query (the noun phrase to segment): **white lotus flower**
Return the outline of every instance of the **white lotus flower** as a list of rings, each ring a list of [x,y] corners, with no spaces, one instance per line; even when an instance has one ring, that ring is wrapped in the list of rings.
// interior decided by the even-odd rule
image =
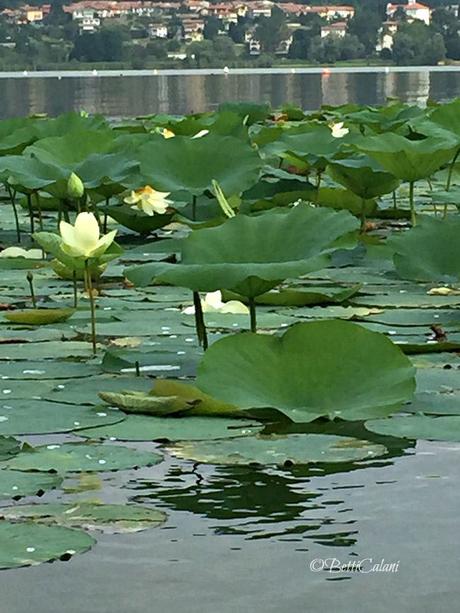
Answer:
[[[161,192],[157,191],[150,186],[147,185],[142,188],[131,192],[130,196],[123,199],[125,203],[133,205],[132,208],[141,210],[149,216],[153,216],[155,214],[165,214],[172,202],[166,198],[170,195],[170,192]]]
[[[340,123],[335,123],[330,126],[333,138],[342,138],[349,133],[349,129],[348,128],[344,128],[344,122],[338,122]]]
[[[220,290],[214,292],[206,293],[205,298],[201,300],[201,303],[203,312],[233,314],[249,314],[249,308],[240,301],[233,300],[226,302],[222,302],[222,294]],[[182,310],[184,314],[195,314],[195,309],[193,305]]]
[[[116,230],[110,232],[100,238],[100,232],[99,225],[96,218],[93,213],[82,212],[77,216],[74,226],[64,221],[61,222],[59,227],[62,241],[62,250],[73,257],[83,257],[87,259],[91,257],[97,257],[103,254],[112,243],[117,232]]]
[[[26,250],[22,248],[18,247],[9,247],[4,249],[0,253],[0,257],[10,258],[21,257],[28,259],[40,259],[42,255],[41,249],[34,249]]]

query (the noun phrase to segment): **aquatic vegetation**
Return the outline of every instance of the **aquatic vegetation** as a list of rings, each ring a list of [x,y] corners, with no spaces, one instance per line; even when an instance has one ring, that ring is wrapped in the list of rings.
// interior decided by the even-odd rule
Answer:
[[[188,510],[192,500],[201,510],[199,463],[247,467],[228,478],[266,484],[275,515],[293,505],[282,480],[296,478],[296,471],[347,471],[371,465],[382,469],[419,439],[458,441],[460,406],[459,362],[460,340],[459,236],[460,150],[459,101],[422,108],[392,102],[385,107],[325,107],[312,114],[292,107],[229,103],[214,112],[182,116],[153,115],[123,122],[73,112],[58,118],[36,117],[0,122],[0,269],[2,274],[0,337],[0,499],[9,503],[31,495],[26,504],[2,505],[0,516],[0,569],[70,558],[96,544],[87,531],[115,533],[151,529],[168,521],[168,513],[145,505],[151,494],[132,496],[144,487],[140,473],[157,484],[162,507]],[[176,477],[186,466],[197,490],[179,499],[162,480],[172,457]],[[216,506],[226,473],[216,474],[211,515],[222,512]],[[118,492],[113,502],[106,484],[116,471]],[[101,500],[91,497],[101,488]]]

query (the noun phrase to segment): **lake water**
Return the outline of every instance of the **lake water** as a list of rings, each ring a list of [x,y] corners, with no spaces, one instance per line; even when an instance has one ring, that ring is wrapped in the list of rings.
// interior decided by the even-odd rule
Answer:
[[[448,68],[403,68],[315,69],[276,70],[272,69],[253,71],[245,69],[232,70],[226,75],[223,70],[159,71],[157,75],[147,71],[130,71],[126,73],[108,72],[38,73],[34,74],[12,73],[0,75],[0,117],[10,117],[45,112],[53,116],[71,110],[85,110],[91,113],[99,112],[111,116],[133,116],[151,113],[189,113],[215,109],[221,103],[227,101],[266,101],[276,106],[289,102],[307,109],[315,109],[324,104],[338,105],[349,102],[364,104],[383,104],[388,97],[395,97],[408,102],[424,105],[430,99],[441,101],[460,96],[460,67]]]

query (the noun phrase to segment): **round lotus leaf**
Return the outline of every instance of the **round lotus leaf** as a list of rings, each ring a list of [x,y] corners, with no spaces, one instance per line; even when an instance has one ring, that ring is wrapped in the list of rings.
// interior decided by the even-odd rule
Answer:
[[[295,464],[305,464],[321,462],[351,462],[380,456],[386,453],[386,448],[382,445],[376,444],[366,441],[342,436],[315,434],[293,434],[284,436],[260,436],[237,438],[215,441],[180,442],[167,448],[175,457],[211,464],[244,465],[252,464],[285,466]]]
[[[15,498],[36,495],[42,495],[45,491],[57,488],[62,484],[62,477],[57,475],[37,474],[24,473],[17,471],[4,469],[0,471],[0,499]]]
[[[74,309],[66,308],[60,309],[32,309],[8,312],[4,313],[4,318],[16,324],[31,325],[42,325],[58,323],[65,321],[71,317],[75,311]]]
[[[365,421],[365,427],[370,431],[379,434],[403,438],[448,441],[460,442],[460,416],[448,416],[434,417],[423,415],[411,415],[409,416],[399,416],[388,419],[380,419]]]
[[[398,273],[402,278],[420,281],[442,282],[447,283],[458,282],[460,278],[460,242],[458,238],[460,234],[460,220],[451,218],[443,219],[438,219],[426,216],[418,217],[417,226],[389,240],[391,247],[395,250],[394,261],[395,267]]]
[[[451,140],[444,138],[430,137],[420,140],[411,140],[396,133],[387,133],[376,136],[363,138],[359,144],[359,148],[380,164],[384,169],[398,178],[405,181],[415,181],[429,177],[443,165],[451,160],[455,154],[458,147],[457,139],[452,136]]]
[[[0,461],[6,460],[15,455],[20,451],[20,443],[15,439],[11,437],[0,436]]]
[[[188,416],[176,418],[172,417],[149,417],[130,415],[122,423],[104,427],[93,428],[78,432],[78,435],[94,439],[106,439],[128,441],[146,441],[167,440],[171,441],[182,440],[209,440],[254,435],[264,427],[248,420],[227,419],[218,417],[202,417]]]
[[[12,400],[0,406],[0,435],[39,434],[65,432],[114,423],[123,420],[124,414],[116,409],[105,407],[95,408],[91,407],[65,404],[35,400]]]
[[[36,565],[58,559],[67,560],[75,554],[87,551],[95,544],[95,540],[84,531],[71,529],[59,526],[50,526],[40,525],[30,522],[13,523],[6,521],[0,521],[0,569],[5,569]]]
[[[192,139],[188,137],[176,136],[176,138],[151,140],[138,151],[141,164],[141,172],[157,190],[167,192],[186,191],[197,196],[212,188],[213,179],[218,182],[225,194],[230,196],[246,190],[257,182],[262,164],[261,158],[250,144],[234,137],[209,134],[202,138]]]
[[[414,369],[409,359],[383,334],[370,331],[352,322],[327,320],[296,324],[280,337],[245,333],[227,337],[214,343],[206,352],[199,367],[196,384],[198,388],[218,399],[227,400],[244,409],[272,407],[281,411],[294,421],[307,422],[321,416],[338,417],[350,420],[385,416],[393,412],[412,398],[415,387]]]
[[[87,530],[97,530],[109,533],[119,533],[136,532],[161,525],[166,519],[165,513],[143,506],[132,504],[105,504],[84,502],[66,503],[57,503],[22,505],[0,508],[0,518],[7,520],[30,520],[36,523],[53,525],[54,524],[70,528],[81,528]]]
[[[67,443],[63,444],[51,444],[37,447],[24,451],[9,461],[6,466],[14,470],[26,471],[55,472],[62,474],[69,472],[101,472],[122,470],[154,465],[162,461],[162,456],[156,453],[139,451],[126,447],[111,445],[100,445],[84,443]]]
[[[135,285],[148,285],[153,279],[198,291],[232,290],[246,297],[253,297],[266,292],[284,279],[301,275],[324,267],[329,261],[328,254],[339,248],[349,248],[355,245],[356,233],[359,223],[348,211],[337,212],[329,209],[312,207],[308,205],[300,205],[290,210],[280,212],[276,210],[257,216],[238,215],[217,227],[197,230],[183,240],[181,252],[181,263],[154,262],[127,270],[127,276]]]
[[[0,362],[0,378],[3,380],[36,380],[59,379],[82,378],[98,374],[102,368],[96,364],[89,364],[62,360],[58,362],[50,360],[43,360],[41,361],[22,361]],[[28,330],[27,334],[31,334]]]

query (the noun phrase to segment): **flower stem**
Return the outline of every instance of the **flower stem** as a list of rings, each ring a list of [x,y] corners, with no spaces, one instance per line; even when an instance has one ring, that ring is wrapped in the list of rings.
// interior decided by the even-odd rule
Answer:
[[[392,194],[393,198],[393,209],[396,210],[398,209],[397,202],[396,194],[396,190],[394,190]]]
[[[17,239],[20,244],[21,240],[21,236],[20,232],[19,219],[16,204],[16,192],[13,192],[11,188],[8,183],[5,183],[6,188],[13,208],[16,229]]]
[[[38,307],[37,306],[36,299],[34,291],[33,282],[33,274],[29,271],[26,276],[30,289],[32,303],[34,308]]]
[[[366,223],[366,212],[365,208],[366,204],[366,201],[363,197],[361,200],[361,206],[360,219],[361,223],[360,228],[360,232],[362,235],[365,231]]]
[[[86,287],[89,297],[90,302],[91,324],[92,345],[93,353],[96,354],[96,323],[95,308],[95,304],[92,285],[91,274],[89,269],[88,260],[85,260],[85,281]]]
[[[76,270],[73,270],[73,290],[74,304],[74,308],[77,308],[78,304],[77,295],[77,277]]]
[[[35,230],[34,219],[33,215],[32,202],[31,194],[27,194],[27,201],[29,214],[30,220],[30,230],[31,234],[33,234]]]
[[[446,191],[449,191],[451,183],[454,167],[459,155],[460,155],[460,148],[456,153],[449,167],[447,180],[446,187]]]
[[[206,351],[208,347],[207,333],[199,292],[195,291],[193,293],[193,298],[195,313],[195,319],[196,331],[198,339],[199,345]]]
[[[197,199],[196,195],[193,195],[192,200],[192,220],[195,221],[196,221],[196,209]]]
[[[256,298],[252,297],[251,296],[248,300],[249,304],[250,316],[250,328],[251,332],[257,332],[256,308],[255,299]]]
[[[37,208],[38,211],[39,227],[42,232],[43,229],[43,221],[41,205],[39,193],[38,192],[34,192]]]
[[[411,215],[411,222],[413,227],[416,226],[416,214],[414,200],[414,183],[412,180],[409,184],[409,199]]]

